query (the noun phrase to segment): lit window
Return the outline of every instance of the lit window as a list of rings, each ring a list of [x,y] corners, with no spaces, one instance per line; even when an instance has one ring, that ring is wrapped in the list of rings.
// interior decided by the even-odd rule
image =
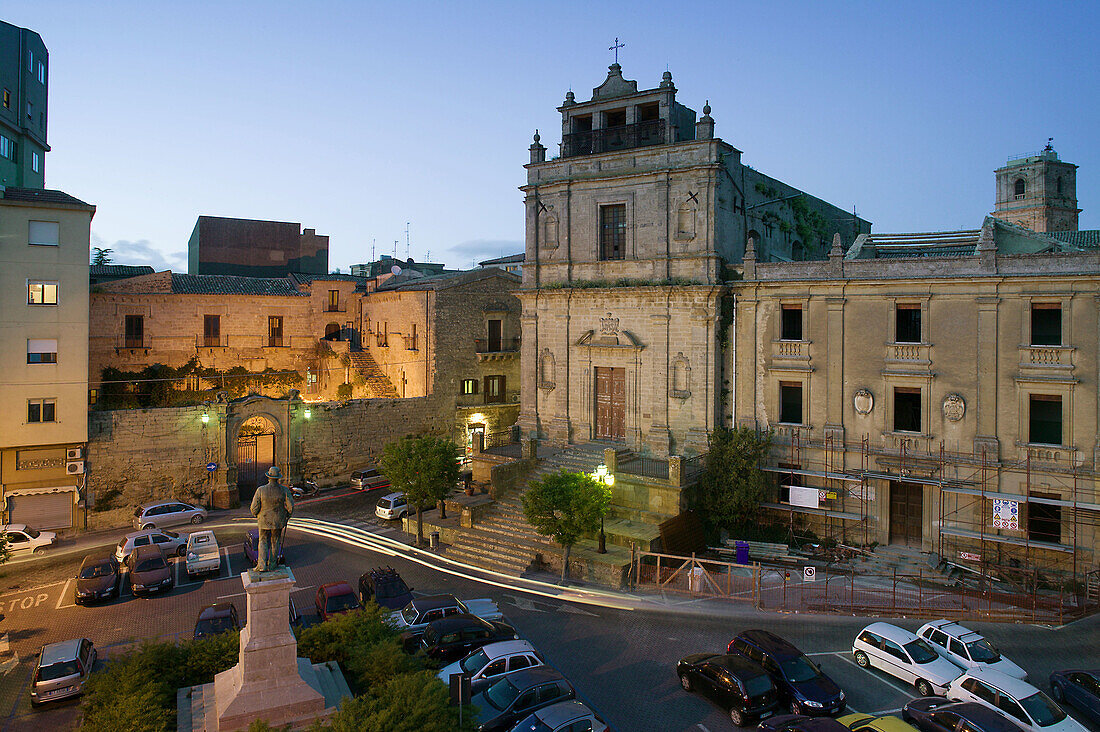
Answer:
[[[28,339],[27,344],[27,364],[57,364],[57,339]]]
[[[10,108],[11,94],[10,90],[4,89],[2,93],[2,100],[4,108]]]
[[[44,246],[59,246],[59,222],[33,221],[29,221],[28,242],[31,245]]]
[[[52,399],[37,399],[28,401],[28,414],[27,419],[28,423],[51,423],[56,421],[56,400]]]
[[[465,395],[476,395],[478,392],[479,381],[475,379],[465,379],[462,383],[462,393]]]
[[[40,172],[40,154],[36,151],[32,151],[32,170],[36,173]]]
[[[57,305],[58,281],[28,281],[28,304],[37,305]]]
[[[0,157],[15,160],[15,142],[0,134]]]

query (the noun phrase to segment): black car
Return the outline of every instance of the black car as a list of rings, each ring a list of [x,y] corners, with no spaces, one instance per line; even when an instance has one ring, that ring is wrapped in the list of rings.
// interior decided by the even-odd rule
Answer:
[[[734,725],[743,727],[750,718],[763,718],[772,714],[779,704],[776,689],[769,676],[757,664],[738,654],[719,655],[706,653],[688,655],[678,661],[676,669],[682,688],[687,692],[698,691],[727,710]]]
[[[911,701],[903,707],[901,716],[908,723],[922,732],[956,732],[956,730],[965,730],[969,732],[1022,732],[1022,728],[999,712],[976,702],[952,702],[940,697],[925,697]]]
[[[846,708],[845,696],[840,687],[822,672],[819,667],[788,641],[766,630],[746,630],[729,642],[727,653],[737,653],[759,664],[771,678],[778,691],[780,702],[788,707],[792,714],[809,716],[824,715],[832,716],[841,714]]]
[[[112,555],[88,555],[84,559],[78,571],[74,599],[76,604],[81,605],[95,601],[118,597],[120,588],[121,574],[119,564]]]
[[[258,560],[258,549],[259,529],[251,529],[246,535],[244,542],[244,553],[254,567]],[[285,564],[283,547],[279,546],[278,564]]]
[[[474,695],[471,702],[478,711],[479,732],[501,732],[512,729],[515,724],[538,709],[563,700],[575,698],[575,690],[560,672],[547,666],[538,666],[513,673],[498,681],[483,692]]]
[[[203,608],[198,617],[194,631],[194,636],[196,640],[229,631],[240,631],[239,618],[235,606],[231,603],[216,603]]]
[[[472,651],[486,644],[503,640],[520,639],[513,627],[503,622],[491,622],[469,614],[460,614],[430,622],[420,637],[419,646],[429,658],[442,664],[446,664],[462,658]]]
[[[1100,670],[1067,670],[1053,672],[1049,678],[1053,698],[1060,703],[1064,702],[1074,707],[1086,717],[1100,725]]]
[[[413,599],[411,590],[393,567],[371,569],[359,578],[359,588],[360,602],[365,606],[369,600],[374,599],[377,604],[383,607],[396,610],[400,610]]]
[[[777,715],[762,721],[759,726],[759,732],[850,732],[850,730],[838,721],[830,718],[812,717],[805,715],[791,715]]]

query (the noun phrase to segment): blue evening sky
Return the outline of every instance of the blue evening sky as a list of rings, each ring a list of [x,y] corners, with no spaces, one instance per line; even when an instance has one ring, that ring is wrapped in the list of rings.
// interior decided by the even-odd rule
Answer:
[[[1077,164],[1081,228],[1100,228],[1100,68],[1096,48],[1100,4],[1015,2],[558,2],[108,2],[6,2],[0,19],[39,31],[51,54],[47,183],[97,205],[92,245],[113,248],[115,261],[186,271],[186,242],[199,214],[296,221],[329,236],[331,268],[370,260],[371,249],[404,257],[408,221],[412,256],[463,268],[480,259],[522,251],[524,221],[521,191],[532,133],[538,127],[552,156],[560,139],[559,105],[570,88],[583,100],[604,80],[616,35],[627,44],[619,56],[626,77],[652,89],[668,66],[678,89],[678,100],[699,112],[709,98],[718,136],[742,150],[744,163],[847,209],[853,206],[881,232],[977,228],[994,204],[994,169],[1018,153],[1039,150],[1051,135],[1061,158]]]

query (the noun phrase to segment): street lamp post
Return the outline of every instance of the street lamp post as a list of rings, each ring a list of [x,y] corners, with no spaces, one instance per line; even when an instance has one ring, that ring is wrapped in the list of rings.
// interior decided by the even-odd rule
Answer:
[[[592,475],[592,477],[603,485],[607,486],[608,490],[614,485],[615,479],[614,475],[609,472],[606,464],[600,464]],[[601,524],[597,552],[602,554],[607,553],[606,546],[606,536],[604,528],[604,512],[601,512]]]

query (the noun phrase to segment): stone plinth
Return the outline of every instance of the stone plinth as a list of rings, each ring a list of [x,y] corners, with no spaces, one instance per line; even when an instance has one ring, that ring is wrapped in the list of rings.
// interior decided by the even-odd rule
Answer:
[[[206,719],[206,728],[222,731],[245,729],[255,719],[264,719],[276,727],[326,715],[325,699],[321,691],[311,686],[303,676],[313,671],[307,660],[297,658],[297,643],[289,624],[289,595],[295,579],[288,567],[261,573],[251,570],[241,573],[247,600],[247,622],[241,633],[239,664],[215,676],[214,689],[216,720]]]

